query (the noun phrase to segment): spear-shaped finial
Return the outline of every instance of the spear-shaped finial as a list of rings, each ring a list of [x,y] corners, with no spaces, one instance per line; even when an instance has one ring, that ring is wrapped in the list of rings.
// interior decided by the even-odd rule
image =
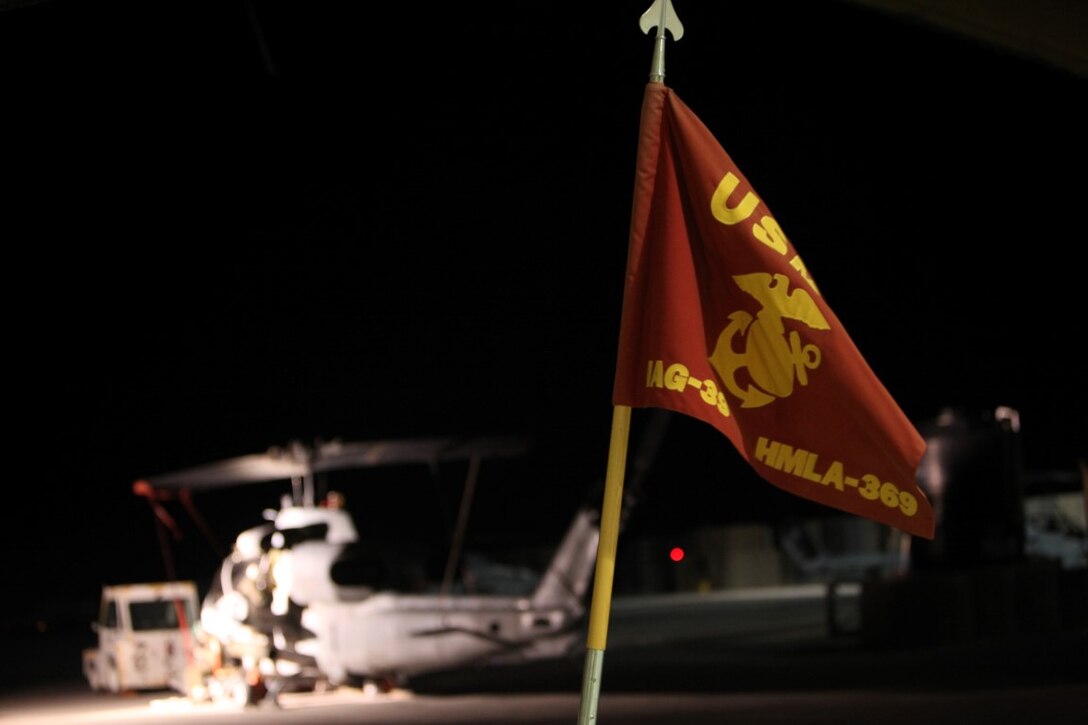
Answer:
[[[656,26],[657,32],[650,76],[650,82],[663,82],[664,78],[665,36],[667,30],[671,33],[674,40],[679,40],[683,34],[683,26],[676,15],[671,0],[655,0],[650,8],[644,12],[639,21],[640,27],[647,34]]]

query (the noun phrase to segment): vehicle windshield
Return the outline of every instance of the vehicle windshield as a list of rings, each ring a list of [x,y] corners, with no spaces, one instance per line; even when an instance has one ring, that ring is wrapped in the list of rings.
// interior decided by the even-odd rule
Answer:
[[[184,620],[188,627],[192,627],[194,623],[191,603],[183,599],[166,599],[154,601],[134,602],[130,603],[130,613],[133,631],[141,631],[171,629],[177,629],[180,623],[179,615],[184,615]]]

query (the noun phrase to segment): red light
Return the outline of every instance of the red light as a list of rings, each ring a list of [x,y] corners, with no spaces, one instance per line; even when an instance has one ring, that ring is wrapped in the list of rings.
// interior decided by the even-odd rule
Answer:
[[[679,547],[675,547],[671,549],[669,556],[671,560],[675,562],[679,562],[684,558],[685,554],[684,550]]]

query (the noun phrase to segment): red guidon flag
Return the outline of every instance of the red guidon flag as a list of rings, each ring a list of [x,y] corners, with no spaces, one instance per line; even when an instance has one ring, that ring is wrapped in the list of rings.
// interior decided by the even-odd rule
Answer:
[[[644,96],[614,397],[614,405],[666,408],[705,421],[726,435],[749,464],[767,481],[793,494],[930,539],[934,538],[934,512],[914,478],[926,444],[863,358],[769,210],[710,132],[672,90],[660,83],[648,83]]]

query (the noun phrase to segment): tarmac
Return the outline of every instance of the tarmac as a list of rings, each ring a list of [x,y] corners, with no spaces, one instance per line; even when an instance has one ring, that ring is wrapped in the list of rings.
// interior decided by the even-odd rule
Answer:
[[[982,723],[989,725],[1083,725],[1088,711],[1088,626],[960,637],[958,641],[898,641],[893,645],[868,642],[848,626],[831,628],[814,590],[785,590],[780,598],[746,597],[741,593],[643,598],[615,601],[595,721],[601,725],[736,723],[919,725]],[[9,642],[0,701],[0,724],[43,725],[174,722],[225,723],[478,723],[528,723],[539,725],[578,722],[582,696],[584,654],[519,665],[474,667],[417,678],[407,690],[379,693],[343,687],[328,693],[282,694],[278,707],[235,709],[190,703],[168,692],[110,694],[90,692],[79,671],[79,649],[88,641],[84,634],[42,632],[36,637]],[[847,592],[839,606],[840,624],[849,625],[851,596]]]

